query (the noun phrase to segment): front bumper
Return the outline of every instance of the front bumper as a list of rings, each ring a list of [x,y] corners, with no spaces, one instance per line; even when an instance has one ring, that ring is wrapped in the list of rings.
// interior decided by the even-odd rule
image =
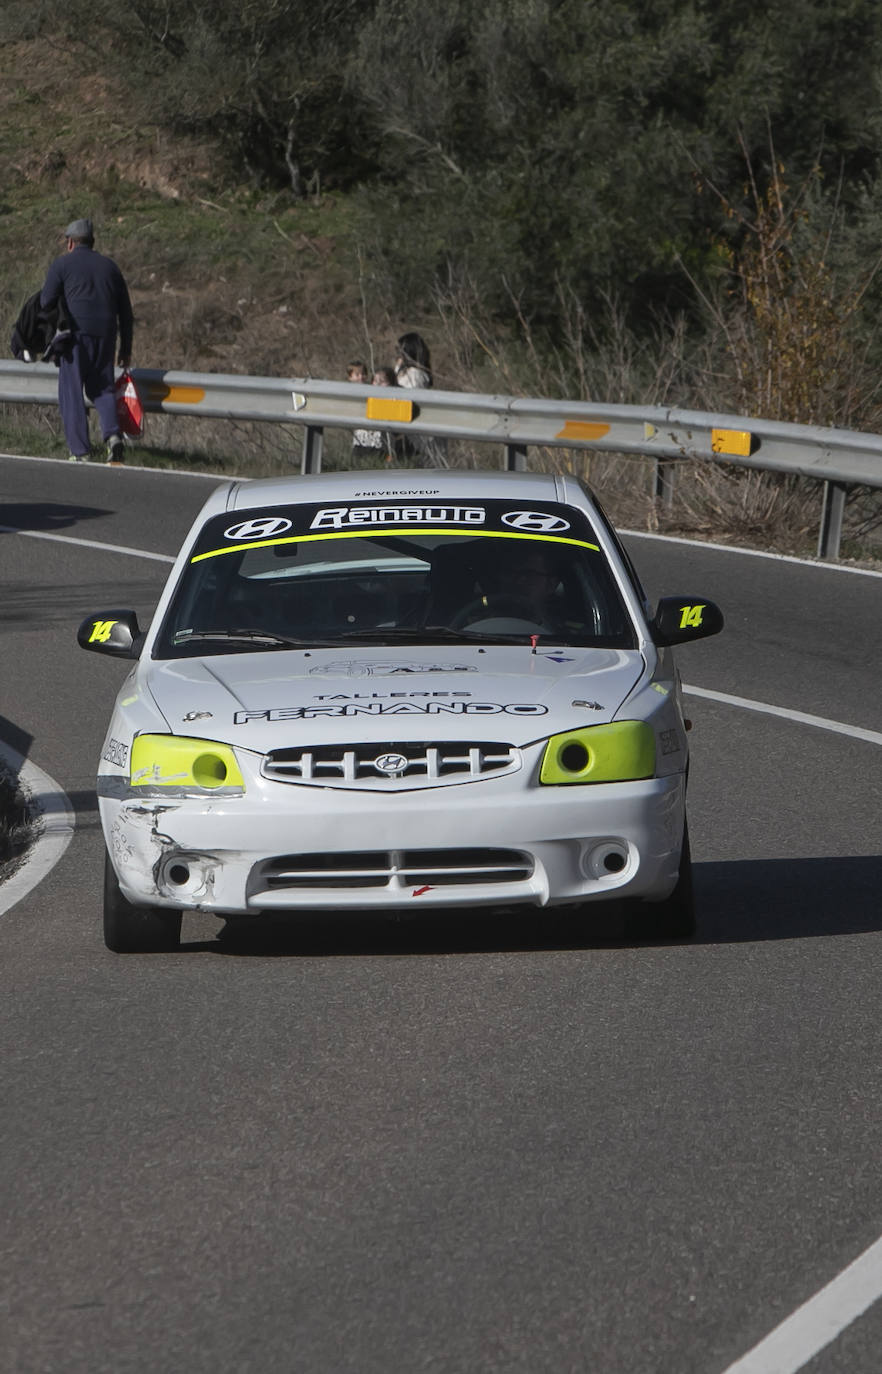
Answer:
[[[131,799],[100,796],[99,805],[108,849],[124,895],[133,903],[242,916],[285,910],[413,909],[415,902],[433,908],[527,904],[543,906],[630,897],[658,899],[666,897],[676,884],[685,816],[684,774],[655,779],[584,786],[511,788],[511,779],[500,778],[470,785],[382,794],[269,783],[238,798]]]

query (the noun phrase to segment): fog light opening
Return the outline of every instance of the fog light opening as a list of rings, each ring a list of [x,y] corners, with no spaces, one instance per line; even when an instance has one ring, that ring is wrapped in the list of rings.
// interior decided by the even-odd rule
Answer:
[[[561,768],[568,772],[575,774],[585,772],[590,762],[590,755],[586,745],[576,741],[570,741],[560,750],[559,761]]]
[[[628,870],[631,863],[631,853],[628,844],[621,840],[606,840],[596,844],[586,853],[583,863],[585,873],[598,881],[619,879]]]
[[[189,903],[200,898],[209,889],[217,862],[212,856],[178,852],[166,855],[159,867],[157,875],[157,883],[159,892],[177,902]]]

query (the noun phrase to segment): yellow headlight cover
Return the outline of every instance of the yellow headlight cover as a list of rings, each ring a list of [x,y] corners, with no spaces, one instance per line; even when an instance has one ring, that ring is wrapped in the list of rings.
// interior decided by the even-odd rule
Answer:
[[[245,786],[233,749],[227,745],[213,741],[169,735],[142,734],[136,737],[132,745],[130,762],[132,787],[153,787],[203,791],[244,792]]]
[[[650,778],[654,776],[656,751],[654,730],[644,721],[621,721],[603,725],[593,726],[553,736],[548,741],[540,769],[540,783],[550,785],[605,783]]]

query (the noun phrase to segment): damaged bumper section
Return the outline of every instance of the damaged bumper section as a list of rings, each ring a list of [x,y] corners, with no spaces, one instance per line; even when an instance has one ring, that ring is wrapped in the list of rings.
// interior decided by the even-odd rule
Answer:
[[[523,904],[544,906],[626,896],[661,900],[677,882],[685,791],[682,774],[594,788],[525,794],[512,811],[509,794],[487,783],[465,809],[456,788],[378,798],[321,789],[297,789],[299,805],[292,807],[291,788],[285,787],[285,805],[274,811],[265,791],[257,807],[243,798],[188,799],[118,798],[102,795],[99,801],[111,859],[128,902],[227,915],[250,915],[291,909],[340,910],[407,907],[417,901],[428,907]]]

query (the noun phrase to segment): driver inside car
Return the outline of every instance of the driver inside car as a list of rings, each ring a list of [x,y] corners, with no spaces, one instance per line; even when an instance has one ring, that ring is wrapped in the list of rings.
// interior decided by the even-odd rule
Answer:
[[[561,618],[562,604],[557,594],[560,589],[560,577],[545,559],[544,551],[527,547],[521,559],[506,574],[506,594],[512,597],[515,602],[522,603],[525,618],[534,619],[544,627],[551,628]]]
[[[512,548],[494,548],[494,556],[478,574],[471,599],[453,619],[464,627],[490,619],[510,619],[528,623],[540,631],[557,632],[563,629],[567,617],[560,573],[552,550],[531,541],[518,541]]]

